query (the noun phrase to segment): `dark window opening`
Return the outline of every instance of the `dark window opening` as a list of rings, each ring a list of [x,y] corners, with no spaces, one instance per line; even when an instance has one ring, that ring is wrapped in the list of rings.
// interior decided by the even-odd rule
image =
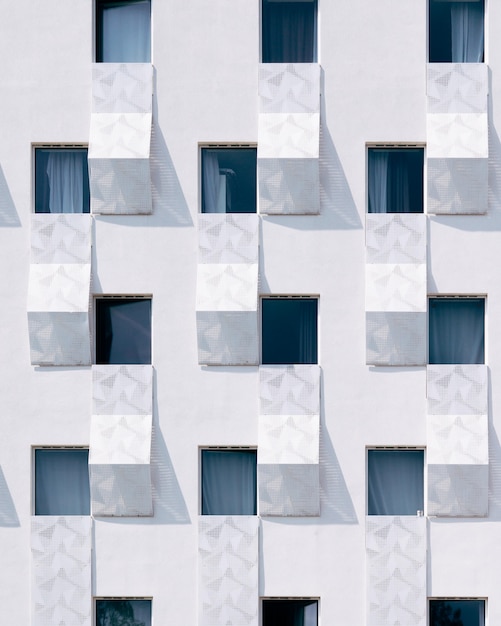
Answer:
[[[313,63],[317,61],[317,0],[295,1],[271,0],[262,0],[262,63]]]
[[[317,626],[318,622],[318,601],[307,599],[272,599],[263,601],[263,626]]]
[[[430,626],[484,626],[485,622],[485,604],[484,600],[458,600],[439,599],[435,600],[430,600]]]
[[[463,0],[459,1],[443,0],[429,0],[429,63],[478,63],[484,61],[484,0]]]
[[[150,0],[97,0],[96,15],[96,61],[111,63],[149,63],[151,59],[151,9]]]
[[[151,600],[137,599],[96,599],[96,626],[151,626]]]

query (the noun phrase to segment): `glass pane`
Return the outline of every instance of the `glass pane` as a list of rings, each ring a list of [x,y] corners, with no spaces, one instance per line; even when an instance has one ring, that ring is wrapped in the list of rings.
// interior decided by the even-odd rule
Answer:
[[[429,0],[429,63],[449,63],[484,62],[484,0],[472,1],[465,0],[457,1]]]
[[[262,5],[262,63],[312,63],[317,61],[317,0],[286,2],[288,1],[263,0]]]
[[[267,298],[262,300],[262,364],[310,364],[317,363],[317,299],[309,299]]]
[[[430,600],[430,626],[484,626],[484,600]]]
[[[423,170],[424,154],[423,149],[397,149],[388,149],[370,148],[368,155],[368,213],[423,213]]]
[[[318,620],[318,602],[315,600],[263,600],[263,626],[317,626]]]
[[[423,478],[424,454],[422,450],[368,450],[368,515],[416,515],[418,511],[423,511],[424,505]]]
[[[88,467],[88,449],[36,449],[35,454],[35,515],[90,515],[90,497]]]
[[[112,63],[149,63],[151,59],[151,51],[150,0],[107,1],[101,0],[98,4],[97,27],[97,61]]]
[[[117,600],[103,600],[96,600],[96,626],[151,626],[151,600],[127,600],[123,599]]]
[[[246,451],[218,450],[202,450],[202,515],[256,515],[256,451],[252,450]]]
[[[35,153],[35,213],[90,213],[90,198],[87,153],[87,148],[76,149],[56,148],[36,148]]]
[[[96,363],[101,364],[151,364],[151,299],[116,299],[96,299]]]

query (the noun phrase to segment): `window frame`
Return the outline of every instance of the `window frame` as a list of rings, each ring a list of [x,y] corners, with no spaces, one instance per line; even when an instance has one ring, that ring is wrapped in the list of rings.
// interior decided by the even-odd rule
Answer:
[[[486,620],[488,604],[488,597],[446,597],[438,596],[436,597],[427,597],[427,608],[428,618],[427,622],[429,626],[433,626],[431,619],[431,603],[437,601],[444,601],[448,602],[453,601],[465,602],[472,601],[483,602],[483,624],[480,624],[480,626],[487,626],[487,620]]]
[[[93,604],[93,624],[97,625],[97,605],[98,601],[107,601],[111,602],[116,601],[150,601],[150,624],[145,626],[152,626],[153,622],[153,596],[94,596],[92,604]]]
[[[279,602],[286,601],[290,602],[297,601],[307,601],[316,602],[317,612],[317,622],[316,626],[319,626],[321,621],[320,617],[321,601],[321,596],[261,596],[259,604],[259,622],[262,626],[266,626],[264,619],[264,603],[267,601],[274,601]]]
[[[136,363],[98,363],[97,359],[98,353],[97,344],[98,346],[98,300],[110,300],[137,301],[150,300],[150,363],[141,363],[138,365],[152,365],[154,361],[153,346],[153,294],[93,294],[92,302],[93,306],[92,325],[93,323],[91,339],[93,352],[92,357],[93,364],[98,365],[136,365]]]
[[[37,150],[72,151],[85,151],[87,158],[87,165],[88,167],[88,143],[81,142],[75,142],[71,143],[31,143],[31,213],[37,215],[65,215],[69,214],[74,215],[74,213],[62,213],[36,212],[37,203],[37,177],[36,156]],[[87,166],[88,201],[88,211],[83,211],[77,215],[88,215],[91,213],[90,206],[90,179]]]
[[[221,215],[250,215],[259,214],[258,207],[258,195],[257,158],[257,144],[252,142],[227,143],[213,142],[198,143],[198,170],[199,174],[198,181],[198,212],[203,215],[218,214],[218,213],[211,213],[203,210],[204,206],[203,181],[203,152],[206,150],[241,150],[254,151],[255,159],[254,164],[255,172],[255,210],[252,212],[231,212],[219,213]]]

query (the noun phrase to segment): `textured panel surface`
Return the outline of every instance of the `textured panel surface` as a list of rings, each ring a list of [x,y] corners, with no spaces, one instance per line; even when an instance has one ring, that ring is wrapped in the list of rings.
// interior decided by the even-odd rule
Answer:
[[[258,158],[287,158],[291,159],[298,158],[313,158],[318,159],[319,153],[320,113],[271,113],[259,115],[258,138]]]
[[[153,75],[153,68],[152,64],[132,63],[125,64],[115,63],[97,63],[92,65],[92,113],[148,113],[152,111]]]
[[[426,626],[427,591],[426,586],[426,519],[421,517],[368,516],[366,520],[367,595],[367,626]]]
[[[487,114],[449,113],[451,114],[427,114],[427,158],[488,158],[488,123]]]
[[[267,159],[258,159],[259,211],[262,214],[320,214],[319,171],[319,161],[315,159]]]
[[[211,311],[207,312],[201,311],[196,311],[198,347],[198,364],[213,365],[257,365],[259,361],[258,338],[258,310],[246,312],[239,311],[219,312]]]
[[[488,497],[489,465],[485,464],[479,465],[460,465],[445,464],[441,465],[428,465],[428,506],[427,511],[428,515],[459,517],[467,517],[486,516],[488,512]]]
[[[199,264],[197,268],[197,298],[196,307],[197,311],[257,311],[258,297],[258,267],[257,263],[251,264],[237,263],[235,264]]]
[[[257,464],[259,492],[259,512],[261,516],[318,516],[320,512],[320,501],[319,464]]]
[[[259,594],[258,585],[259,521],[257,517],[243,516],[200,516],[199,521],[199,626],[220,626],[224,625],[241,626],[257,626]]]
[[[199,264],[235,264],[239,263],[248,264],[258,264],[259,248],[259,218],[257,214],[199,214],[198,220],[199,228],[199,237],[198,260]]]
[[[320,108],[320,65],[303,63],[295,64],[265,63],[259,65],[259,105],[260,113],[318,113]]]
[[[320,367],[316,365],[268,365],[259,367],[260,407],[260,415],[320,415]]]
[[[483,63],[462,63],[456,64],[445,63],[441,64],[429,64],[427,82],[427,104],[429,113],[487,113],[488,80],[488,66]]]
[[[427,365],[427,387],[428,415],[488,415],[488,385],[487,366],[483,365]]]
[[[260,415],[258,426],[258,464],[319,464],[319,457],[320,420],[318,415]]]
[[[90,479],[92,515],[97,516],[151,516],[153,512],[151,476],[151,469],[149,464],[142,464],[126,465],[112,464],[97,465],[89,464],[89,475]]]
[[[89,319],[89,313],[59,312],[28,312],[28,324],[30,344],[30,357],[32,365],[47,365],[62,366],[91,365]]]
[[[76,516],[57,517],[49,516],[37,516],[32,518],[31,531],[32,577],[32,626],[92,626],[91,566],[91,518]]]
[[[152,415],[93,415],[91,421],[89,464],[94,465],[118,464],[123,465],[150,464],[151,456],[152,428]]]
[[[89,163],[92,167],[92,159],[132,159],[149,158],[150,152],[152,117],[151,113],[136,114],[132,113],[103,113],[91,115],[90,138],[88,153]]]
[[[94,365],[92,369],[93,387],[93,415],[152,415],[152,385],[153,369],[151,365]]]
[[[30,264],[30,270],[27,309],[31,312],[84,312],[89,310],[89,298],[91,269],[90,264],[73,264]]]
[[[91,233],[92,219],[90,215],[78,214],[33,214],[31,220],[31,262],[37,264],[91,264]]]
[[[403,264],[388,263],[384,264],[366,264],[366,311],[418,312],[425,312],[427,307],[426,264]]]
[[[366,262],[372,264],[400,263],[421,264],[426,263],[427,234],[426,229],[426,216],[422,214],[366,214]]]
[[[487,415],[427,415],[427,462],[431,465],[453,464],[458,465],[475,465],[488,464],[488,420]]]
[[[400,366],[405,365],[425,365],[427,361],[426,344],[427,316],[425,312],[366,312],[366,363],[372,365]]]
[[[89,159],[90,186],[91,198],[91,212],[103,214],[150,214],[152,210],[152,201],[150,171],[150,160],[145,158],[111,159],[101,158],[103,159]]]
[[[428,213],[441,214],[483,214],[487,212],[488,206],[488,159],[432,159],[427,160],[428,194]]]

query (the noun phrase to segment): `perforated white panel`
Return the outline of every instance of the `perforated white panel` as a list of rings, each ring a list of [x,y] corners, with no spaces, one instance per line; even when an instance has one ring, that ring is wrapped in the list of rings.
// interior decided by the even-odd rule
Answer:
[[[483,214],[488,212],[488,159],[476,159],[443,158],[445,159],[428,159],[427,164],[428,190],[428,213],[441,214]]]
[[[426,626],[426,607],[427,601],[426,578],[426,517],[367,516],[366,521],[367,594],[367,626]]]
[[[152,415],[152,390],[153,370],[151,365],[94,365],[92,369],[93,389],[93,415]]]
[[[151,129],[152,121],[151,113],[136,114],[132,113],[96,113],[91,116],[90,136],[93,140],[89,145],[88,155],[89,161],[96,159],[136,159],[140,158],[148,159],[150,154]]]
[[[319,159],[319,145],[320,117],[319,113],[287,113],[265,114],[261,113],[259,117],[258,138],[258,159],[273,158],[277,159],[312,158]]]
[[[142,464],[127,465],[121,464],[89,465],[89,473],[91,489],[91,504],[93,516],[98,517],[112,516],[119,517],[128,517],[149,516],[153,515],[151,471],[150,465]]]
[[[133,63],[128,64],[110,63],[97,63],[92,65],[92,113],[150,113],[152,109],[153,79],[153,66],[149,64]]]
[[[488,158],[488,122],[486,114],[450,113],[446,114],[427,114],[427,158]]]
[[[31,264],[91,264],[91,229],[92,223],[90,215],[86,214],[33,214],[31,220]]]
[[[261,113],[315,113],[320,111],[320,66],[316,64],[292,64],[267,63],[259,65],[259,105]]]
[[[319,449],[320,423],[317,415],[260,415],[258,425],[258,463],[263,464],[319,464]]]
[[[199,521],[199,626],[257,626],[259,594],[258,585],[259,519],[254,516],[200,516]]]
[[[257,311],[258,297],[257,291],[258,279],[258,263],[250,264],[237,263],[239,264],[199,264],[197,271],[197,296],[196,307],[197,311]]]
[[[29,312],[86,312],[89,307],[89,296],[91,269],[90,264],[52,264],[30,264],[29,286],[27,306]]]
[[[426,228],[426,216],[422,214],[366,214],[366,262],[370,264],[426,264],[427,237]]]
[[[464,365],[428,365],[427,372],[427,388],[428,414],[433,415],[488,415],[488,374],[486,365]]]
[[[152,415],[93,415],[91,419],[89,465],[100,464],[123,465],[150,464],[151,456],[152,426]]]
[[[488,494],[489,468],[488,464],[476,465],[461,465],[451,464],[433,465],[429,464],[427,473],[428,477],[428,515],[446,517],[484,517],[488,515]]]
[[[488,464],[488,420],[487,415],[427,415],[427,464],[475,465]]]
[[[257,311],[232,311],[214,312],[196,311],[198,350],[198,363],[206,365],[257,365],[259,361],[258,338],[258,320]]]
[[[298,517],[314,517],[320,515],[320,489],[319,464],[258,464],[259,512],[261,516]]]
[[[426,312],[426,299],[427,295],[426,284],[426,264],[405,264],[387,263],[385,264],[366,264],[366,311],[411,312]]]
[[[429,64],[427,82],[427,104],[429,113],[487,113],[488,82],[488,66],[483,63],[459,63],[455,64],[445,63],[441,64]]]
[[[31,525],[32,582],[31,603],[31,626],[92,626],[91,564],[91,518],[76,516],[55,517],[51,516],[34,516]]]
[[[366,312],[366,363],[372,365],[402,366],[407,365],[425,365],[427,361],[426,341],[427,337],[427,312]]]
[[[145,158],[103,159],[93,159],[90,169],[91,213],[110,214],[148,214],[152,212],[152,197],[150,177],[150,160]]]
[[[260,409],[260,415],[320,415],[320,367],[316,365],[265,365],[259,367]]]
[[[319,176],[319,159],[284,159],[258,158],[258,177],[260,194],[259,203],[260,213],[281,215],[290,214],[300,214],[311,215],[320,213]]]
[[[259,218],[257,214],[199,214],[199,252],[198,263],[203,264],[235,264],[239,263],[248,264],[258,264],[259,240]]]

